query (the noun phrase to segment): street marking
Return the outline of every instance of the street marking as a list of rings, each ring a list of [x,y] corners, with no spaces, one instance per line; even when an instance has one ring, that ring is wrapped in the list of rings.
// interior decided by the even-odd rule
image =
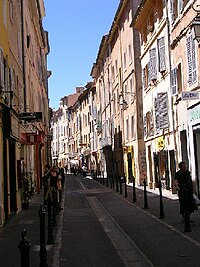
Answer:
[[[87,197],[87,199],[93,211],[96,215],[98,220],[101,224],[103,227],[105,232],[110,239],[113,245],[126,266],[128,267],[132,266],[145,267],[152,267],[154,266],[133,241],[124,231],[114,219],[106,210],[102,205],[97,199],[96,197]]]

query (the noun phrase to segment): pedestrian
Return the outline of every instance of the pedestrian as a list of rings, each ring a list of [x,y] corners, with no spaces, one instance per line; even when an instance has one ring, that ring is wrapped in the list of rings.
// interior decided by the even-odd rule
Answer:
[[[183,219],[185,219],[186,212],[189,213],[189,217],[194,210],[194,208],[193,203],[194,205],[193,198],[193,186],[191,177],[190,173],[187,169],[186,167],[186,163],[182,161],[178,165],[180,170],[175,173],[175,181],[174,179],[175,188],[177,189],[178,193],[179,200],[180,206],[180,214],[181,214]]]
[[[44,194],[44,205],[48,204],[46,202],[46,196],[48,189],[50,186],[50,170],[51,168],[49,164],[47,164],[45,165],[44,176],[42,178],[43,182]]]
[[[87,173],[87,167],[85,163],[82,167],[83,177],[86,177]]]

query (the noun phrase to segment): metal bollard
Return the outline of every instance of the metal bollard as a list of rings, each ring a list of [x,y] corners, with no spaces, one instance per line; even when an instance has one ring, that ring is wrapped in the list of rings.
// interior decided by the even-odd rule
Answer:
[[[105,184],[104,177],[104,172],[102,173],[103,185]]]
[[[20,240],[18,247],[20,251],[21,255],[21,267],[28,267],[30,266],[29,251],[30,253],[31,244],[29,240],[28,241],[27,236],[26,229],[23,229],[21,234],[22,238],[22,240]]]
[[[52,219],[52,203],[51,198],[49,193],[48,195],[48,200],[47,198],[48,208],[48,235],[47,244],[54,244],[53,228]]]
[[[40,222],[40,254],[39,252],[40,260],[40,267],[48,267],[47,260],[47,255],[45,239],[45,216],[46,212],[44,208],[43,204],[41,204],[39,212]]]
[[[120,194],[124,193],[123,192],[122,185],[122,178],[123,177],[119,176],[120,190]]]
[[[183,192],[184,196],[183,194],[185,205],[184,204],[185,208],[185,216],[184,220],[185,218],[184,232],[191,232],[190,216],[189,207],[189,198],[188,189],[185,187],[183,188]]]
[[[53,196],[53,226],[56,226],[57,224],[56,220],[57,210],[57,193],[55,187],[52,192]]]
[[[133,183],[133,202],[136,202],[136,196],[135,183],[135,178],[133,175],[132,179]]]
[[[160,196],[160,219],[165,218],[164,211],[163,203],[162,196],[162,185],[160,180],[158,184]]]
[[[127,189],[126,177],[124,175],[124,181],[125,187],[124,191],[125,189],[125,198],[128,196]]]
[[[146,187],[147,185],[146,180],[145,178],[143,182],[144,184],[144,209],[148,209],[148,205],[147,196],[147,192]]]

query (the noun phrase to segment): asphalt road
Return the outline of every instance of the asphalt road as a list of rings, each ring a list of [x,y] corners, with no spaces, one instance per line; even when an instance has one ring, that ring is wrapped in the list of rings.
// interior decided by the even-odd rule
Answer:
[[[144,210],[141,203],[142,196],[138,196],[136,204],[131,203],[129,198],[125,198],[118,193],[92,179],[86,179],[80,176],[67,175],[65,186],[65,190],[63,194],[64,208],[62,213],[59,217],[58,228],[54,250],[53,267],[63,266],[78,267],[96,267],[125,266],[144,267],[148,266],[165,267],[200,267],[200,223],[199,210],[195,218],[194,226],[191,233],[184,233],[182,225],[177,211],[178,207],[177,201],[164,200],[165,210],[167,214],[167,218],[162,220],[157,216],[156,211],[158,197],[149,196],[149,203],[152,209]]]

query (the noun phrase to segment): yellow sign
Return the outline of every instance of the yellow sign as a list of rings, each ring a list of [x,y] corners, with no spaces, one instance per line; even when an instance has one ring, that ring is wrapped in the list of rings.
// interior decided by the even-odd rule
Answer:
[[[164,137],[162,136],[158,138],[157,141],[157,149],[159,150],[163,150],[165,146]]]
[[[133,146],[123,146],[123,152],[129,154],[127,153],[132,153],[133,152],[132,147]]]

